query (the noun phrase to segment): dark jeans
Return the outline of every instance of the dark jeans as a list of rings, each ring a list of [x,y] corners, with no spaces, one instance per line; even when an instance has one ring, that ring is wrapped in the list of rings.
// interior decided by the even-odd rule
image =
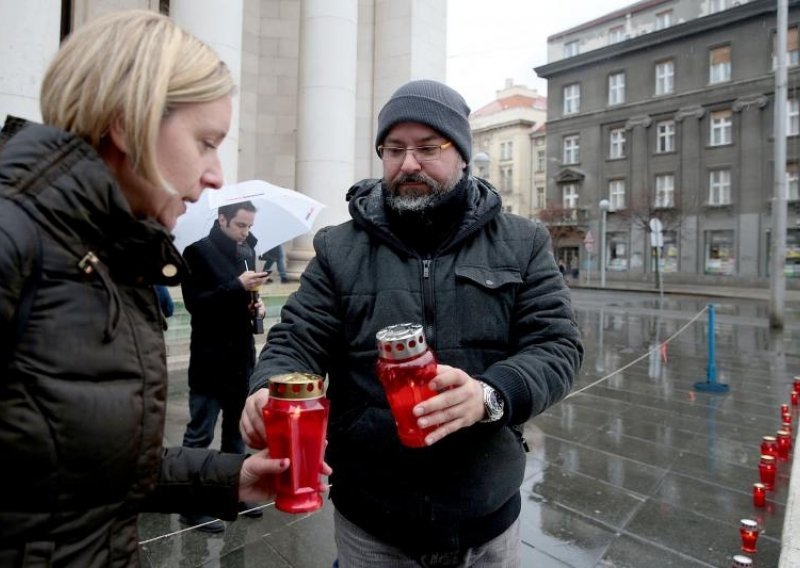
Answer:
[[[189,400],[190,419],[183,440],[183,447],[208,448],[213,441],[215,427],[220,411],[222,412],[222,436],[220,448],[222,452],[242,454],[246,452],[239,428],[239,422],[245,402],[246,392],[239,394],[227,394],[217,397],[190,391]]]

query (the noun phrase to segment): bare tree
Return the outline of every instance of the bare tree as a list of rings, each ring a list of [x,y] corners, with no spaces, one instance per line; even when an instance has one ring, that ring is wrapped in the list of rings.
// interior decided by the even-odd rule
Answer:
[[[554,256],[558,259],[560,246],[563,239],[574,235],[577,230],[578,209],[563,208],[563,205],[559,203],[538,211],[537,216],[548,228],[551,238]]]

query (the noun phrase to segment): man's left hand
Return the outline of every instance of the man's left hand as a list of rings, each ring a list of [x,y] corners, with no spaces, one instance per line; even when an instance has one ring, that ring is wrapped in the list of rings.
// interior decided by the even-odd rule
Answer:
[[[482,420],[485,416],[485,409],[483,399],[483,390],[479,382],[462,370],[445,365],[438,365],[436,377],[428,384],[431,389],[439,391],[439,394],[415,406],[413,410],[414,415],[418,418],[417,422],[419,427],[424,428],[435,425],[439,426],[425,437],[426,444],[430,446],[450,434]]]

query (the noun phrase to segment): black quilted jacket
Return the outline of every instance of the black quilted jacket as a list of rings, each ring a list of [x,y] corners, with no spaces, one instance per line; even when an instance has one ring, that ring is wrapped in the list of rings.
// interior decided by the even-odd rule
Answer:
[[[505,530],[518,517],[525,459],[517,427],[567,395],[584,355],[567,289],[553,258],[548,231],[541,223],[501,212],[500,197],[486,181],[470,179],[467,210],[458,231],[428,258],[422,258],[392,234],[384,213],[380,182],[368,179],[349,191],[352,221],[319,231],[314,238],[315,255],[301,279],[300,289],[288,300],[251,377],[251,391],[264,385],[270,376],[283,372],[302,371],[328,375],[331,412],[327,458],[333,468],[332,499],[339,512],[374,535],[413,552],[451,551],[482,544]],[[375,335],[381,327],[402,322],[420,322],[441,363],[457,367],[497,388],[505,401],[506,414],[500,422],[474,424],[425,449],[407,449],[399,443],[385,395],[375,373],[376,354]]]
[[[38,277],[33,305],[7,367],[0,367],[0,566],[43,565],[87,567],[138,566],[136,518],[140,510],[176,511],[201,507],[227,518],[236,518],[238,477],[243,457],[179,448],[162,448],[167,386],[163,321],[152,284],[175,284],[185,269],[168,233],[154,222],[135,219],[113,177],[95,151],[81,140],[50,127],[29,124],[0,148],[0,342],[6,346],[15,335],[16,310],[26,280]],[[23,231],[29,217],[3,196],[17,196],[34,222],[36,231]],[[86,273],[77,264],[91,251],[98,259]],[[38,275],[35,266],[37,232],[41,241],[42,265]],[[211,483],[201,490],[201,478]]]

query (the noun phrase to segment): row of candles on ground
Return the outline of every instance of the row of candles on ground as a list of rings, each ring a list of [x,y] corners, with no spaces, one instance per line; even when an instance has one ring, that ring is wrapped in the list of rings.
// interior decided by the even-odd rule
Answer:
[[[760,483],[753,484],[753,503],[755,507],[762,508],[766,506],[766,492],[774,490],[777,473],[777,464],[778,460],[787,462],[792,448],[792,417],[789,404],[781,404],[781,427],[774,436],[763,436],[760,449],[761,453],[759,464],[759,471]],[[756,553],[756,544],[760,530],[759,522],[749,519],[741,519],[739,530],[742,543],[742,551],[749,553]],[[790,397],[791,406],[797,407],[800,402],[800,377],[795,377]],[[735,555],[733,559],[732,568],[744,568],[753,566],[752,558],[742,555]]]

